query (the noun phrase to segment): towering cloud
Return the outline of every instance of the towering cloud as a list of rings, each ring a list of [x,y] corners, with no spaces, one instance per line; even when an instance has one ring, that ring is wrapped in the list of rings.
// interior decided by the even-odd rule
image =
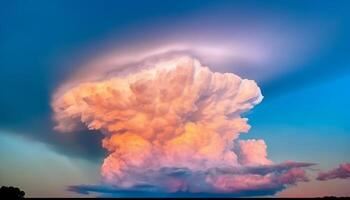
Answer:
[[[341,179],[350,179],[350,163],[344,163],[342,164],[341,164],[336,168],[326,172],[320,172],[318,175],[317,180],[323,181],[327,180],[340,178]]]
[[[189,56],[183,55],[159,57],[155,60],[144,62],[142,66],[127,73],[121,73],[94,81],[80,83],[63,92],[57,93],[54,97],[52,104],[57,125],[55,129],[62,132],[70,132],[82,126],[86,126],[89,130],[98,130],[105,136],[101,144],[109,153],[100,169],[104,182],[121,191],[133,191],[147,186],[147,190],[168,193],[224,193],[228,194],[255,191],[271,191],[275,192],[299,181],[307,181],[303,168],[310,164],[287,163],[280,165],[275,165],[267,158],[266,145],[263,140],[251,140],[243,141],[238,139],[239,134],[248,132],[249,128],[246,118],[242,118],[241,114],[251,109],[263,99],[260,90],[254,81],[241,78],[231,73],[217,73],[211,71],[197,60]]]

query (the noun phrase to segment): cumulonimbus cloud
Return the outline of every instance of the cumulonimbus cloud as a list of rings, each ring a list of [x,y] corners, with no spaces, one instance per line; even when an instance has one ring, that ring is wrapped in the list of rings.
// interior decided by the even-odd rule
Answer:
[[[350,179],[350,163],[342,163],[336,168],[326,172],[320,172],[317,177],[317,180],[324,181],[334,179]]]
[[[248,132],[250,128],[246,118],[242,118],[241,114],[251,109],[263,99],[260,89],[254,81],[241,78],[233,73],[219,73],[211,71],[197,60],[187,55],[159,57],[155,60],[145,62],[138,70],[94,81],[80,83],[59,94],[55,94],[52,103],[54,118],[57,123],[55,129],[62,132],[71,132],[83,125],[92,130],[99,130],[104,136],[102,146],[110,153],[104,160],[101,170],[103,181],[118,191],[135,191],[146,186],[153,191],[173,194],[178,193],[240,194],[258,191],[270,191],[275,192],[301,181],[308,181],[304,168],[313,164],[293,163],[275,164],[267,158],[266,145],[263,140],[238,140],[239,134]]]

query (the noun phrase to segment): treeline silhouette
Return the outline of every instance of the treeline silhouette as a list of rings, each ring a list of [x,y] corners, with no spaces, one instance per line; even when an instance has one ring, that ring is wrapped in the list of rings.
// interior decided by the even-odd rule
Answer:
[[[3,185],[0,189],[0,199],[9,198],[24,198],[25,194],[25,192],[16,187],[8,186],[10,187],[4,186]]]

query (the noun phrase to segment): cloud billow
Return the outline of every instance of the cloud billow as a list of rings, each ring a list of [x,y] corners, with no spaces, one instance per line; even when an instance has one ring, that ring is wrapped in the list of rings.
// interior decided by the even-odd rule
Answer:
[[[95,192],[125,194],[138,192],[152,196],[153,193],[191,196],[190,194],[234,195],[238,196],[261,195],[269,195],[302,181],[308,181],[304,168],[313,164],[291,162],[275,164],[267,158],[266,145],[263,140],[238,140],[239,134],[248,132],[250,128],[246,118],[242,118],[241,114],[251,109],[263,99],[260,89],[254,81],[241,78],[235,74],[213,72],[191,56],[178,55],[145,62],[144,66],[127,74],[121,74],[99,80],[79,83],[63,92],[56,93],[52,102],[56,124],[55,129],[62,132],[71,132],[83,125],[89,129],[100,131],[104,137],[101,145],[109,152],[101,168],[101,173],[105,186],[72,186],[70,190],[82,193]]]

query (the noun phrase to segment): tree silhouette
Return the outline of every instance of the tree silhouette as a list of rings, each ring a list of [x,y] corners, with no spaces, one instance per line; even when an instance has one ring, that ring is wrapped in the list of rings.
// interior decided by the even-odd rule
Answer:
[[[25,192],[20,190],[19,188],[10,186],[11,187],[2,186],[0,189],[0,199],[5,197],[8,198],[24,198]]]

